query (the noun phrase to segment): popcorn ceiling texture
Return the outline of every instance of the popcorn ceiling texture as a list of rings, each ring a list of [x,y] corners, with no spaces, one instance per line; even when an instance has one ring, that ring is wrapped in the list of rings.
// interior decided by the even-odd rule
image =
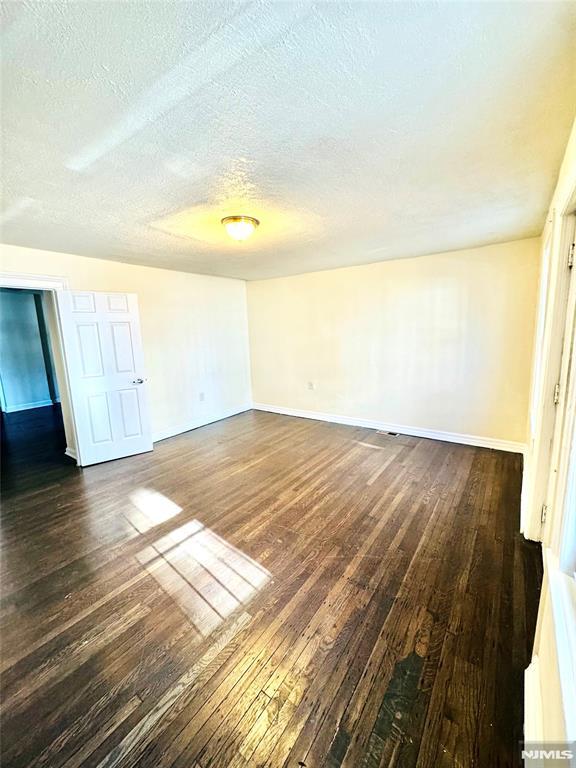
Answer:
[[[308,3],[153,2],[6,3],[3,7],[2,46],[3,167],[2,240],[13,244],[193,272],[256,279],[464,248],[533,236],[540,233],[576,108],[576,4],[566,3]],[[223,215],[238,213],[256,215],[263,223],[253,238],[242,245],[228,239],[218,222]]]

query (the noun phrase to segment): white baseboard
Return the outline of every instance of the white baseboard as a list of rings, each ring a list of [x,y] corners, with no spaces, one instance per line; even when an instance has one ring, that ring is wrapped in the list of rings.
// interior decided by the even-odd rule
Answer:
[[[188,422],[183,423],[175,427],[168,429],[155,431],[153,435],[153,442],[157,442],[183,433],[224,419],[252,409],[252,403],[246,403],[243,406],[216,414],[213,414],[197,418]]]
[[[14,405],[15,406],[7,406],[5,410],[8,413],[10,413],[39,408],[53,405],[53,401],[50,399],[44,400]]]
[[[295,409],[260,403],[252,403],[255,410],[266,411],[291,416],[366,428],[399,433],[400,434],[493,449],[516,453],[524,453],[527,446],[523,443],[480,436],[427,429],[372,420],[306,410]]]
[[[67,446],[65,450],[65,455],[77,461],[77,454],[75,450]]]
[[[534,655],[530,664],[526,669],[524,675],[524,739],[529,742],[543,742],[543,724],[542,703],[540,669],[540,664],[538,656]]]

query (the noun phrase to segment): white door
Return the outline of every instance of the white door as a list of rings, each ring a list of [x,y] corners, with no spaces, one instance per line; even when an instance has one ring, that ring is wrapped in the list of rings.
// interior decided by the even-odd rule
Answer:
[[[152,450],[152,444],[137,299],[135,294],[76,291],[58,291],[58,304],[77,439],[78,464],[85,466]]]

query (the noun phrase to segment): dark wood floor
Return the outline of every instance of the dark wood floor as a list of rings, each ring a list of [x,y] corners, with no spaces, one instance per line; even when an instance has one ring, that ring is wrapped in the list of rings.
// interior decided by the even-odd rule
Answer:
[[[524,543],[518,533],[521,457],[512,454],[256,412],[250,412],[157,444],[154,453],[80,470],[20,429],[9,434],[2,523],[2,755],[5,766],[237,768],[244,766],[368,767],[377,766],[519,766],[523,670],[529,659],[541,574],[538,546]],[[23,463],[17,439],[45,455]]]

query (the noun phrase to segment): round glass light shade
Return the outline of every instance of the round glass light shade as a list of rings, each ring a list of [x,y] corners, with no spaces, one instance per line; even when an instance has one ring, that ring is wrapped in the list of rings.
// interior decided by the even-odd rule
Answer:
[[[225,227],[228,234],[234,239],[238,241],[245,240],[251,236],[260,223],[257,219],[247,216],[229,216],[222,219],[221,222]]]

